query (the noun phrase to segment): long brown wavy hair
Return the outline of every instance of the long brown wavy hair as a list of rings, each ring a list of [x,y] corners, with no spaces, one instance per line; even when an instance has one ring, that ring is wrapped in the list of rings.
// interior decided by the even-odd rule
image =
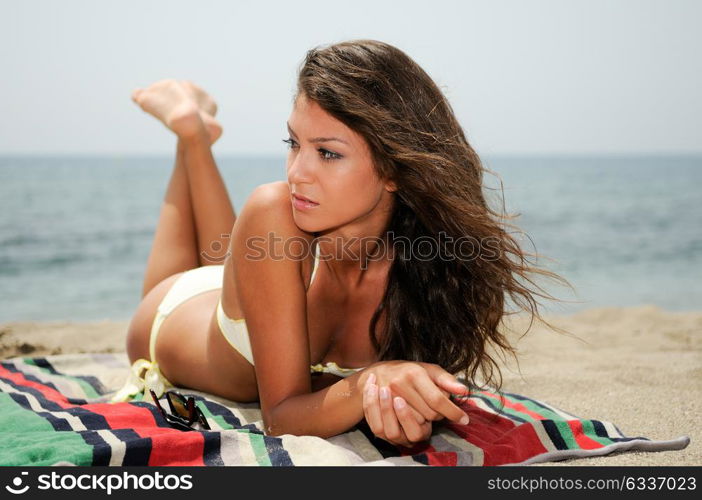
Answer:
[[[507,229],[519,229],[506,221],[517,216],[490,209],[483,193],[483,173],[489,172],[467,140],[448,101],[430,76],[404,52],[388,44],[373,40],[352,40],[310,49],[299,69],[296,96],[304,95],[364,138],[369,144],[376,171],[381,179],[391,179],[396,185],[394,208],[387,231],[393,238],[413,242],[428,238],[435,240],[467,238],[483,243],[479,258],[467,259],[450,246],[441,247],[442,258],[416,259],[404,252],[394,252],[384,296],[370,322],[369,334],[380,360],[411,360],[437,364],[449,372],[461,376],[470,387],[480,387],[475,376],[479,371],[488,386],[498,377],[497,390],[503,385],[500,368],[488,351],[489,344],[516,357],[515,350],[499,327],[503,316],[527,310],[531,315],[530,329],[535,317],[553,329],[565,332],[541,319],[535,296],[556,300],[529,278],[530,273],[546,276],[572,288],[568,281],[553,272],[531,265],[528,258],[540,255],[524,251]],[[506,294],[519,309],[508,314],[506,309]],[[534,286],[539,292],[529,288],[521,279]],[[485,252],[485,242],[490,242],[490,252]]]

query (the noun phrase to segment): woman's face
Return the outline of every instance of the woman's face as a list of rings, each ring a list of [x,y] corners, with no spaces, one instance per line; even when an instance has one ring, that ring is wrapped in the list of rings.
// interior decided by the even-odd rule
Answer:
[[[299,94],[288,121],[290,151],[287,160],[287,176],[296,224],[304,231],[315,232],[339,227],[365,218],[387,199],[395,188],[391,182],[383,182],[375,172],[369,147],[364,138],[322,109],[316,102]],[[295,193],[318,203],[313,206],[301,206],[295,199]]]

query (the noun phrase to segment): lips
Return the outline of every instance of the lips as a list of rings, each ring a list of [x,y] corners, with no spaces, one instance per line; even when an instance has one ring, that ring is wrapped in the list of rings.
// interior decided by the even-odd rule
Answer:
[[[293,193],[293,196],[298,199],[305,202],[314,204],[318,204],[317,202],[313,200],[303,196],[296,193]]]

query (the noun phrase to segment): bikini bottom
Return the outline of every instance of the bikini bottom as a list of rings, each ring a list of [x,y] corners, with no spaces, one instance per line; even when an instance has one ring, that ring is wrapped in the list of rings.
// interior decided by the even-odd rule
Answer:
[[[153,390],[159,398],[167,389],[175,387],[161,372],[156,360],[155,351],[156,341],[161,325],[174,309],[187,300],[199,294],[222,288],[223,265],[210,265],[196,268],[184,272],[173,284],[159,305],[151,328],[149,342],[149,350],[150,360],[140,358],[132,364],[129,375],[123,387],[116,392],[109,402],[125,402],[133,399],[140,394],[144,394],[142,400],[151,402],[152,400],[149,390]]]

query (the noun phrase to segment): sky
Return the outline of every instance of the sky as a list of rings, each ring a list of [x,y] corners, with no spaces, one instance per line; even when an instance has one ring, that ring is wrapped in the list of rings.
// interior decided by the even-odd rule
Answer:
[[[224,134],[214,148],[215,154],[260,156],[285,155],[286,121],[290,113],[297,70],[309,48],[350,39],[373,38],[397,46],[420,64],[445,92],[474,149],[486,155],[702,154],[702,29],[702,1],[593,0],[387,1],[190,1],[0,0],[0,154],[101,154],[120,155],[173,154],[176,137],[129,99],[133,89],[166,78],[189,79],[207,89],[217,101]]]

